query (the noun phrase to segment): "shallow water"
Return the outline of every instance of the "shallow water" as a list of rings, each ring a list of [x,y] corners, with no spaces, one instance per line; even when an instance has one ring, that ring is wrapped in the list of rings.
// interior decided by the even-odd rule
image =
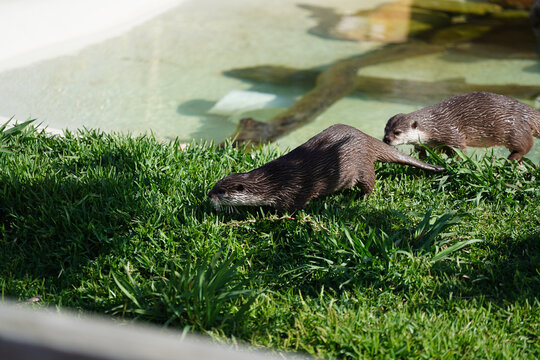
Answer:
[[[0,116],[22,119],[32,116],[52,128],[100,128],[106,131],[118,131],[136,134],[151,131],[159,138],[178,138],[182,141],[201,139],[221,141],[234,132],[239,118],[244,116],[242,98],[232,98],[233,105],[237,104],[237,109],[208,112],[231,91],[246,90],[278,95],[281,104],[287,104],[304,95],[309,88],[298,86],[285,86],[250,82],[225,76],[224,72],[233,69],[263,65],[285,66],[301,69],[308,69],[325,66],[337,60],[360,54],[382,46],[380,43],[336,40],[315,35],[309,31],[319,23],[305,4],[321,7],[330,6],[328,1],[312,0],[299,3],[283,0],[257,2],[246,0],[223,1],[213,0],[189,1],[121,35],[90,46],[69,56],[62,56],[17,69],[0,73]],[[467,55],[433,54],[362,68],[360,74],[390,78],[429,81],[461,77],[470,83],[540,85],[540,66],[537,59],[493,59]],[[338,101],[313,121],[278,140],[278,144],[285,147],[294,147],[333,123],[350,124],[375,137],[381,138],[386,120],[396,113],[412,111],[439,101],[427,98],[414,102],[355,93]],[[373,7],[384,1],[364,1],[341,0],[330,2],[334,13],[345,13]],[[278,113],[280,109],[251,110],[263,121]],[[540,162],[540,140],[536,139],[535,146],[528,157]],[[506,154],[507,149],[501,149],[500,154]]]

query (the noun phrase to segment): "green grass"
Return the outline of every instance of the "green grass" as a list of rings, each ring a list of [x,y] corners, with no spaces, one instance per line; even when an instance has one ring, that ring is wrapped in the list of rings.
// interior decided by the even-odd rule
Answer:
[[[214,212],[205,196],[217,180],[231,172],[246,171],[277,157],[278,149],[265,149],[248,154],[233,148],[192,144],[183,152],[177,143],[162,144],[150,137],[129,137],[89,131],[57,137],[25,129],[1,137],[0,170],[0,296],[22,301],[40,295],[40,304],[100,313],[129,320],[135,319],[210,335],[219,341],[246,341],[254,346],[304,352],[330,358],[538,358],[540,354],[540,167],[527,161],[521,165],[490,157],[470,158],[462,154],[462,161],[446,160],[431,154],[430,162],[444,164],[448,171],[435,174],[396,164],[377,164],[377,184],[370,198],[362,201],[358,188],[313,201],[305,210],[283,214],[267,209],[244,209],[232,214]]]

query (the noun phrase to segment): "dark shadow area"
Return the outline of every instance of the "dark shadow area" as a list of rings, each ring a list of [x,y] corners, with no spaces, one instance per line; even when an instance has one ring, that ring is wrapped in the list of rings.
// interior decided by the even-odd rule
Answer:
[[[73,281],[78,282],[84,267],[95,260],[112,252],[130,254],[132,247],[130,243],[136,232],[138,222],[156,221],[166,228],[161,212],[168,209],[155,207],[155,198],[168,189],[175,180],[158,171],[143,171],[146,164],[145,154],[125,147],[116,147],[97,154],[84,153],[79,156],[58,157],[42,174],[36,174],[29,180],[22,180],[18,178],[0,177],[0,188],[9,189],[0,200],[0,277],[11,280],[28,278],[43,279],[53,288],[57,287],[67,289],[75,285]],[[177,204],[189,212],[197,211],[197,205]],[[86,172],[94,174],[86,176]]]
[[[71,176],[60,179],[47,177],[41,180],[30,183],[7,182],[0,178],[0,186],[12,189],[12,197],[0,199],[0,223],[3,228],[0,272],[3,277],[23,277],[27,275],[54,279],[61,274],[69,276],[70,272],[77,272],[87,263],[107,252],[113,247],[122,247],[125,242],[129,242],[129,225],[131,220],[148,211],[134,193],[120,189],[131,189],[133,180],[111,179],[92,180],[81,182]],[[50,196],[55,193],[63,196]]]
[[[433,265],[433,275],[441,279],[442,287],[436,292],[441,298],[460,297],[469,298],[483,296],[486,300],[502,304],[506,301],[522,301],[527,300],[532,302],[540,298],[540,231],[515,238],[505,236],[487,241],[478,246],[486,247],[488,256],[482,261],[465,262],[461,267],[454,263],[441,262]]]

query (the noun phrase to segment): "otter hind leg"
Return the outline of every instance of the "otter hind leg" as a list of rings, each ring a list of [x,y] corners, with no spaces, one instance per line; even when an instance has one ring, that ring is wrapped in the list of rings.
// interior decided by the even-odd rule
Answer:
[[[370,167],[366,168],[366,167],[362,168],[360,174],[359,172],[358,180],[356,185],[362,190],[362,196],[367,199],[373,190],[375,183],[375,173],[373,163]]]
[[[455,150],[452,147],[448,146],[444,146],[443,148],[443,152],[450,158],[454,157],[456,154]]]
[[[450,158],[456,156],[456,151],[453,149],[458,149],[465,154],[467,147],[467,140],[464,134],[456,133],[447,141],[446,141],[442,150]],[[460,156],[457,156],[456,159],[460,161]]]
[[[461,151],[465,152],[466,148],[466,146],[461,143],[457,144],[458,143],[452,143],[442,144],[443,143],[430,147],[435,153],[441,154],[445,154],[448,158],[453,158],[456,154],[454,148],[460,149]],[[425,159],[427,158],[425,149],[421,148],[423,151],[423,158]]]
[[[414,148],[415,150],[418,154],[419,159],[427,159],[427,155],[426,150],[425,148],[419,145],[415,145]]]
[[[507,147],[510,152],[510,154],[508,157],[509,160],[515,160],[521,163],[521,158],[530,151],[534,144],[533,138],[531,134],[523,134],[517,139],[513,139],[508,143]]]
[[[508,157],[509,160],[513,160],[517,161],[521,163],[522,159],[522,158],[524,154],[517,151],[513,151]]]

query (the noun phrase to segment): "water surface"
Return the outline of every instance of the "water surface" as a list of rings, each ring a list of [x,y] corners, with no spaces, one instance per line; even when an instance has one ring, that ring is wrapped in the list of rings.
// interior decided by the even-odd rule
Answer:
[[[310,0],[297,3],[285,0],[258,2],[243,0],[220,1],[214,0],[188,1],[121,35],[87,47],[69,56],[61,56],[24,67],[0,73],[0,116],[22,119],[31,116],[51,127],[75,129],[83,127],[138,134],[151,131],[160,139],[178,138],[182,141],[197,139],[221,141],[235,131],[237,120],[245,115],[247,100],[229,95],[235,91],[254,91],[278,96],[277,106],[286,106],[310,90],[304,86],[286,86],[245,80],[223,75],[227,70],[266,65],[306,69],[323,67],[338,60],[367,52],[385,45],[380,43],[337,40],[312,31],[336,14],[354,13],[362,9],[370,9],[384,2],[343,0],[335,1]],[[362,68],[359,74],[387,78],[429,81],[460,77],[472,83],[540,85],[540,66],[536,58],[500,58],[438,53]],[[354,94],[338,101],[313,121],[280,139],[277,144],[287,147],[294,147],[333,123],[346,123],[381,139],[386,120],[396,113],[413,111],[438,101],[427,98],[414,102],[365,94]],[[258,110],[256,100],[248,115],[255,115],[264,120],[280,112],[281,108]],[[228,93],[234,107],[226,110],[214,108]],[[528,156],[538,162],[540,158],[540,140],[536,140],[535,147]],[[532,106],[535,100],[526,100]]]

